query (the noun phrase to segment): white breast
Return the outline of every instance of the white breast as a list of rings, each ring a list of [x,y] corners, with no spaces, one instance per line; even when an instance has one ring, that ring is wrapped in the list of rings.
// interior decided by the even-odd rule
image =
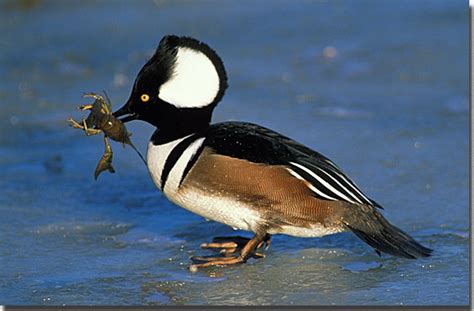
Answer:
[[[180,188],[179,185],[186,167],[188,163],[204,142],[204,138],[200,138],[195,140],[185,149],[171,169],[166,181],[164,189],[164,193],[167,198],[174,203],[188,210],[205,218],[228,225],[235,228],[246,230],[255,231],[257,225],[261,220],[257,212],[238,200],[212,195],[208,193],[194,189]],[[161,189],[161,179],[162,173],[169,155],[177,145],[190,136],[186,136],[177,140],[161,145],[155,145],[150,142],[148,146],[147,157],[148,168],[151,176],[156,186]]]
[[[258,226],[263,221],[258,212],[248,206],[244,203],[239,201],[234,198],[210,195],[210,193],[203,192],[192,188],[188,189],[183,189],[174,193],[167,193],[166,196],[173,202],[192,212],[210,220],[225,224],[236,229],[246,230],[255,232]]]
[[[180,181],[182,180],[184,172],[188,163],[204,142],[204,138],[198,138],[189,144],[173,165],[167,178],[163,193],[168,199],[174,203],[186,209],[207,219],[222,223],[237,229],[247,230],[255,232],[259,224],[264,222],[259,213],[253,208],[245,203],[234,198],[221,196],[215,194],[211,191],[206,192],[204,186],[201,190],[189,187],[180,187]],[[161,180],[162,172],[168,158],[172,151],[181,142],[191,135],[160,145],[155,145],[150,142],[148,147],[147,156],[148,168],[154,182],[158,188],[162,189]],[[310,228],[304,228],[292,226],[282,226],[277,228],[273,228],[267,233],[274,234],[278,233],[301,237],[318,237],[338,232],[342,229],[330,228],[326,228],[318,224],[316,224]]]
[[[167,195],[173,196],[179,189],[179,185],[182,178],[185,170],[189,162],[196,153],[201,146],[204,141],[204,136],[192,142],[184,151],[174,165],[171,170],[169,175],[163,192]]]
[[[154,182],[157,187],[161,189],[161,175],[167,159],[169,155],[176,146],[182,141],[192,135],[188,135],[188,136],[175,140],[165,144],[159,145],[155,145],[151,142],[149,143],[147,151],[147,163],[149,171]]]

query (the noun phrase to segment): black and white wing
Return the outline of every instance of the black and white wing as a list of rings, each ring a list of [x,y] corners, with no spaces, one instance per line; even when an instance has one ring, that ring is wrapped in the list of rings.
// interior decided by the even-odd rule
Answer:
[[[235,122],[226,122],[212,125],[208,133],[205,144],[220,154],[245,159],[252,162],[287,166],[287,170],[296,178],[307,181],[310,189],[316,197],[324,200],[339,201],[344,201],[355,204],[363,204],[382,208],[379,204],[367,197],[348,176],[343,173],[333,162],[321,154],[289,138],[269,129],[251,123]]]

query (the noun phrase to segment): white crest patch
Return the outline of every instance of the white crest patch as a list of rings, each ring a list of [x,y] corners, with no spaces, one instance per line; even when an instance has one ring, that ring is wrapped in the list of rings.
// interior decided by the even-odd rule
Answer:
[[[220,86],[219,76],[215,67],[211,61],[204,53],[185,47],[179,47],[176,56],[176,62],[171,78],[162,85],[159,90],[159,98],[179,108],[196,108],[203,107],[212,103],[219,91],[219,84]]]

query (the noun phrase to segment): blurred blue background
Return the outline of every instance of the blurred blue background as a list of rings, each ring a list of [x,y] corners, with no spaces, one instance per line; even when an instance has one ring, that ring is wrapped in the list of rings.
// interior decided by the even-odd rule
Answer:
[[[466,1],[177,1],[1,1],[0,7],[0,172],[0,304],[15,305],[153,305],[158,304],[399,305],[468,304],[469,259],[468,50],[468,6]],[[230,268],[214,268],[191,274],[187,269],[190,255],[207,253],[198,246],[215,236],[237,234],[230,228],[200,218],[168,202],[154,186],[144,165],[132,150],[113,143],[115,174],[104,173],[94,182],[93,170],[104,149],[100,135],[90,138],[66,125],[67,117],[84,117],[74,108],[89,101],[81,97],[84,92],[107,90],[115,109],[127,101],[135,76],[165,34],[189,35],[205,41],[221,55],[228,73],[230,88],[214,114],[214,121],[239,120],[254,122],[275,129],[325,154],[340,166],[369,195],[384,206],[387,218],[435,251],[432,257],[415,261],[386,256],[378,257],[371,249],[348,232],[313,240],[276,236],[266,258]],[[136,121],[128,126],[135,144],[144,153],[153,128]]]

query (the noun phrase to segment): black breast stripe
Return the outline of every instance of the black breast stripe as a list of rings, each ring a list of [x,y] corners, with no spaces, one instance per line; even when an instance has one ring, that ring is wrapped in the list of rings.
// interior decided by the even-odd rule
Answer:
[[[161,190],[163,191],[170,172],[183,153],[195,140],[196,140],[203,136],[196,133],[188,137],[175,146],[166,159],[161,175]],[[194,155],[198,154],[198,152]]]
[[[194,165],[198,159],[205,146],[205,144],[203,143],[194,154],[187,164],[183,173],[180,180],[178,188],[179,187],[180,187],[188,173]]]

